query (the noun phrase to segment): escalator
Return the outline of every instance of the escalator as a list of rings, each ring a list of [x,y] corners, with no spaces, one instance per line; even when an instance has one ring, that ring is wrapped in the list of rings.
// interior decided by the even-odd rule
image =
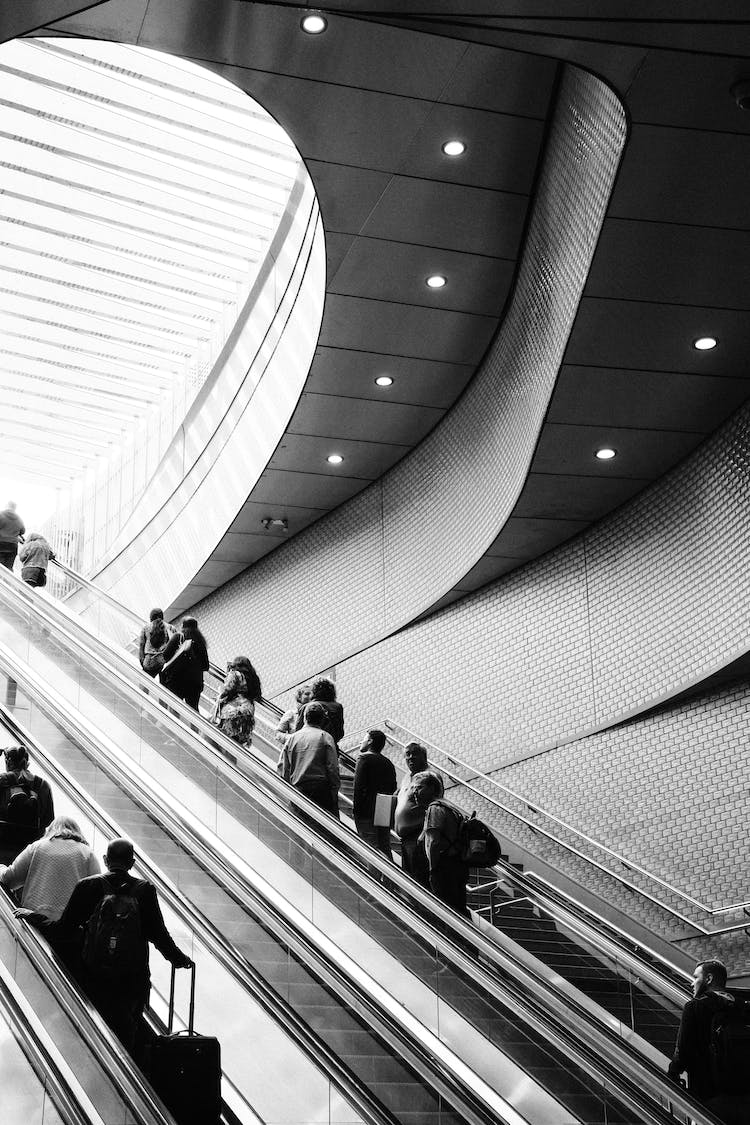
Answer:
[[[342,997],[380,1040],[390,1039],[392,1055],[400,1056],[445,1100],[433,1110],[410,1109],[419,1081],[392,1082],[406,1103],[390,1107],[400,1121],[426,1112],[480,1117],[494,1103],[495,1118],[594,1122],[671,1120],[668,1103],[699,1120],[706,1120],[610,1027],[514,952],[498,949],[340,826],[285,786],[268,767],[254,759],[240,763],[241,752],[101,643],[82,635],[80,627],[3,575],[1,637],[6,676],[25,666],[18,716],[55,755],[73,755],[64,764],[96,801],[111,802],[128,816],[115,818],[143,851],[175,864],[172,878],[203,916],[213,917],[236,953],[250,963],[256,940],[266,952],[264,926],[288,942],[284,965],[313,964],[318,984]],[[329,1026],[331,1014],[298,989],[292,1006],[322,1028],[327,1045],[338,1045],[348,1065],[372,1070],[371,1054],[354,1055],[360,1032]],[[440,1066],[430,1076],[410,1037],[420,1033]],[[301,922],[313,922],[312,951],[302,949]],[[376,982],[387,979],[400,998],[390,1002]],[[260,899],[273,906],[275,917],[259,922]],[[76,714],[62,734],[60,713],[73,704]],[[187,853],[198,860],[199,871],[182,871]],[[256,911],[254,932],[247,920]]]
[[[94,1010],[69,979],[46,944],[26,924],[15,920],[11,901],[0,892],[0,1091],[3,1125],[56,1125],[62,1123],[99,1125],[134,1122],[144,1125],[176,1125]]]

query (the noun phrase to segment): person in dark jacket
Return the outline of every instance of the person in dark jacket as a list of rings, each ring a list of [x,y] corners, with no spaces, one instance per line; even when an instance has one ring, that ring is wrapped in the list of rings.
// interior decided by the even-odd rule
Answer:
[[[386,739],[383,731],[375,729],[367,732],[362,742],[355,769],[353,799],[353,811],[357,833],[367,842],[391,859],[390,825],[374,825],[374,818],[376,799],[379,794],[393,795],[398,785],[394,764],[382,754]]]
[[[147,881],[135,878],[129,873],[135,861],[133,843],[123,838],[110,841],[104,859],[108,870],[105,874],[88,876],[77,883],[59,920],[55,922],[36,912],[18,912],[43,933],[57,949],[68,947],[68,961],[103,1018],[130,1052],[137,1046],[138,1032],[150,992],[149,943],[153,944],[165,958],[178,968],[189,968],[193,962],[175,943],[166,928],[154,885]],[[85,965],[79,957],[84,946],[85,930],[96,909],[105,897],[113,893],[131,895],[137,902],[143,944],[130,963],[105,972]]]
[[[737,1002],[735,997],[726,990],[727,972],[725,965],[716,959],[698,963],[695,969],[692,984],[693,998],[686,1003],[682,1013],[673,1057],[668,1068],[668,1075],[678,1082],[682,1073],[687,1072],[689,1092],[719,1119],[729,1125],[747,1125],[750,1120],[750,1083],[747,1068],[731,1082],[732,1088],[721,1089],[712,1065],[711,1038],[713,1020],[717,1014],[730,1012]]]
[[[54,805],[51,788],[48,782],[30,772],[28,751],[24,746],[16,745],[4,749],[6,771],[0,774],[0,863],[10,864],[28,844],[41,838],[54,817]]]
[[[449,802],[442,799],[443,785],[437,774],[431,771],[424,771],[413,776],[410,792],[414,804],[424,812],[424,826],[420,838],[423,843],[428,866],[430,888],[439,899],[465,917],[470,917],[467,905],[467,887],[468,865],[458,854],[458,843],[463,814]]]
[[[21,575],[23,581],[33,587],[45,587],[47,579],[48,562],[56,557],[49,543],[41,533],[31,532],[18,553],[19,560],[22,566]]]
[[[8,501],[5,509],[0,512],[0,565],[12,570],[21,538],[25,533],[25,527],[16,510],[16,502]]]
[[[204,672],[208,670],[209,664],[206,641],[198,628],[198,621],[192,617],[185,617],[182,623],[182,632],[171,637],[164,651],[164,663],[160,675],[160,682],[192,708],[197,711],[204,680]]]
[[[311,702],[321,703],[325,713],[325,717],[322,728],[333,738],[338,753],[339,743],[344,735],[344,713],[343,706],[337,701],[335,684],[327,677],[320,676],[313,680],[310,686],[311,692]],[[304,711],[298,717],[296,729],[300,731],[304,722]]]

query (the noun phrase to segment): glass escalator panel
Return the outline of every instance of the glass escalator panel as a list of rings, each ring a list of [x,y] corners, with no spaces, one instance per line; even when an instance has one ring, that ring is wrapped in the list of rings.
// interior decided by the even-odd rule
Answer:
[[[570,1052],[525,1027],[517,1012],[458,971],[424,935],[404,934],[403,916],[372,890],[356,871],[343,872],[335,853],[312,847],[302,825],[264,788],[262,776],[255,784],[219,756],[211,757],[195,740],[181,734],[164,711],[113,681],[110,669],[82,659],[70,644],[38,620],[31,608],[3,598],[0,620],[0,644],[31,666],[52,693],[67,701],[107,736],[119,755],[128,757],[143,787],[161,793],[165,802],[181,806],[235,862],[284,896],[375,980],[386,980],[412,1013],[442,1042],[471,1056],[483,1080],[523,1103],[526,1087],[538,1086],[565,1107],[572,1119],[595,1123],[633,1120],[631,1111],[600,1077],[592,1077]],[[79,764],[80,780],[95,798],[105,804],[108,777],[84,756]],[[22,700],[18,714],[37,731],[60,742],[50,729],[50,718],[33,703],[24,712]],[[141,846],[151,851],[158,825],[143,823],[122,826]],[[495,1027],[516,1029],[514,1034],[489,1035],[494,1020]],[[242,949],[243,938],[238,930],[234,939]],[[486,1049],[488,1041],[497,1045],[499,1051]]]

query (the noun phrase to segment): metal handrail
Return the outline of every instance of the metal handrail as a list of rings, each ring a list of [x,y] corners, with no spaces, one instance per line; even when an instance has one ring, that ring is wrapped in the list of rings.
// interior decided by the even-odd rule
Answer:
[[[693,1103],[686,1097],[671,1089],[664,1076],[634,1050],[627,1040],[619,1040],[611,1030],[591,1023],[582,1024],[585,1009],[547,997],[545,1007],[529,1007],[529,997],[519,1006],[503,991],[503,1002],[543,1035],[546,1042],[554,1044],[606,1086],[612,1088],[625,1103],[633,1102],[633,1094],[616,1083],[618,1078],[641,1093],[645,1090],[652,1103],[648,1108],[635,1103],[636,1111],[646,1120],[666,1125],[659,1098],[667,1095],[654,1091],[654,1083],[658,1082],[668,1090],[668,1099],[697,1122],[714,1122],[710,1115],[699,1116]],[[185,840],[189,850],[209,872],[218,874],[230,887],[230,892],[242,901],[247,895],[247,885],[237,871],[230,872],[224,859],[206,847],[173,804],[164,805],[135,779],[131,785],[132,793],[145,808],[168,824],[168,833],[178,840]],[[108,770],[120,785],[131,763],[124,766],[116,754],[110,757],[106,749],[106,739],[100,734],[88,737],[75,720],[73,725],[78,737],[90,742],[91,750],[98,758],[104,751],[108,757]],[[491,993],[500,995],[498,984],[475,959],[457,951],[455,955],[466,966],[464,970],[481,979]],[[508,960],[507,951],[498,949],[469,926],[469,932],[479,946],[485,946],[493,957]],[[40,683],[35,693],[37,704],[57,707],[54,694]],[[575,1039],[566,1041],[550,1022],[550,1009],[563,1025],[574,1032]],[[511,969],[507,988],[520,982],[524,973],[523,962],[517,962]],[[440,1073],[445,1074],[445,1061],[441,1056],[452,1054],[440,1041],[433,1038],[433,1050],[442,1064]],[[24,690],[30,693],[30,685],[36,678],[32,671],[24,670]],[[302,915],[301,922],[303,930],[314,942],[313,925]],[[521,1119],[512,1107],[508,1107],[507,1121],[521,1125]],[[619,1043],[618,1060],[611,1060],[613,1039]],[[438,913],[451,913],[434,900],[429,903]],[[326,942],[328,954],[337,950],[334,942]],[[580,1054],[579,1042],[586,1043],[587,1053]],[[478,1120],[473,1114],[467,1114],[467,1120]],[[333,981],[340,983],[343,978],[334,975]],[[416,887],[417,896],[427,894]],[[397,913],[405,910],[396,902]],[[40,757],[48,758],[42,750]]]
[[[435,751],[454,765],[468,769],[474,776],[464,780],[439,763],[429,762],[432,767],[439,770],[459,786],[466,788],[522,823],[535,833],[542,835],[614,879],[630,890],[639,894],[684,923],[707,935],[727,933],[746,928],[747,924],[712,930],[708,930],[618,873],[605,866],[493,797],[476,788],[472,781],[482,781],[502,791],[534,812],[545,817],[585,842],[606,853],[629,869],[639,873],[710,916],[726,913],[750,907],[750,900],[716,908],[708,906],[644,868],[570,825],[532,800],[521,795],[452,754],[447,752],[395,720],[385,718],[381,724],[389,729],[389,739],[403,750],[406,743],[392,733],[395,729],[401,730],[423,745]]]
[[[325,1064],[329,1076],[334,1075],[342,1093],[372,1125],[397,1125],[394,1119],[374,1102],[357,1076],[344,1067],[324,1039],[311,1032],[295,1011],[267,982],[246,958],[240,957],[217,927],[182,894],[147,855],[139,853],[135,870],[153,883],[160,898],[184,921],[222,965],[272,1016],[315,1065]],[[31,750],[35,760],[42,763],[47,774],[75,806],[84,808],[88,818],[106,840],[123,837],[123,829],[49,754],[45,748],[16,718],[1,702],[0,719],[16,738]],[[84,746],[88,743],[85,733],[77,728],[77,737]],[[96,754],[98,744],[89,748]]]
[[[266,924],[284,930],[284,941],[291,941],[301,955],[316,958],[316,970],[320,975],[327,970],[331,983],[348,993],[348,1000],[359,1013],[367,1013],[379,1032],[428,1081],[473,1125],[486,1125],[495,1120],[507,1125],[527,1125],[517,1111],[452,1052],[452,1048],[426,1028],[380,985],[359,969],[348,965],[349,957],[257,874],[252,882],[211,847],[202,834],[172,803],[158,797],[142,783],[128,780],[133,771],[133,763],[124,764],[115,749],[107,750],[108,739],[99,731],[86,734],[88,722],[79,715],[68,733],[86,741],[94,758],[107,755],[107,772],[162,824],[168,824],[168,832],[176,839],[241,902],[264,913]],[[15,675],[40,706],[66,712],[65,702],[28,667],[19,672],[17,665]],[[36,607],[42,619],[51,620],[44,612],[50,606],[39,603]],[[135,687],[133,694],[141,705],[151,705]],[[0,643],[2,664],[11,666],[4,646]],[[72,645],[85,653],[85,645],[68,636]],[[115,669],[109,668],[113,679],[121,678]],[[229,772],[235,772],[231,764],[221,761]],[[236,750],[236,745],[227,739],[229,746]],[[161,723],[169,719],[160,713]]]
[[[48,1092],[55,1107],[66,1125],[104,1125],[103,1119],[83,1090],[71,1067],[63,1058],[50,1035],[32,1009],[5,965],[0,962],[0,1013],[40,1081],[43,1096]]]
[[[550,1011],[554,1012],[556,1018],[564,1020],[562,1026],[570,1029],[568,1033],[575,1037],[572,1041],[559,1040],[560,1031],[551,1038],[559,1041],[559,1046],[569,1054],[579,1055],[574,1044],[584,1042],[589,1053],[579,1057],[590,1072],[597,1073],[598,1068],[605,1068],[598,1079],[609,1083],[618,1075],[630,1075],[628,1081],[642,1084],[645,1076],[642,1069],[637,1072],[633,1070],[634,1063],[641,1068],[649,1064],[635,1054],[631,1054],[619,1039],[616,1047],[610,1030],[588,1020],[583,1025],[580,1018],[584,1015],[585,1009],[576,1010],[575,1003],[568,998],[564,1004],[559,1000],[548,994],[544,1007],[539,1009],[542,1021],[534,1024],[534,1018],[528,1008],[529,997],[522,1001],[526,1006],[524,1018],[529,1021],[550,1036],[552,1029],[549,1024]],[[417,888],[397,870],[383,860],[382,866],[384,873],[395,882],[404,879],[409,894],[419,902],[423,897],[427,906],[433,914],[446,917],[453,929],[467,931],[460,934],[460,940],[465,941],[467,937],[482,950],[483,955],[492,961],[498,958],[500,952],[495,944],[490,942],[474,928],[458,919],[431,896]],[[232,763],[239,748],[219,732],[212,729],[209,733],[222,745],[226,744],[231,752],[219,758],[217,764],[234,774],[236,770]],[[312,818],[325,819],[325,826],[333,836],[337,831],[346,832],[336,821],[332,822],[302,797],[295,798],[305,805],[306,811]],[[173,835],[178,829],[172,822],[176,817],[179,822],[179,814],[171,807],[162,809],[161,816],[170,820],[170,831]],[[54,619],[54,612],[49,618],[46,613],[54,608],[51,604],[36,601],[35,607],[43,618]],[[484,986],[486,973],[470,958],[465,958],[474,976],[481,975]],[[396,901],[391,900],[390,905],[397,913],[404,913],[404,920],[411,924],[410,912],[405,914],[406,908]],[[138,697],[142,703],[156,707],[149,699],[145,700],[139,688],[128,686],[128,693]],[[196,735],[191,735],[189,728],[176,720],[181,733],[189,739],[199,741]],[[202,853],[201,862],[210,865],[221,860]],[[486,986],[493,994],[498,986],[494,978],[489,977],[486,982]],[[86,652],[87,646],[81,641],[68,637],[81,652]],[[681,1109],[695,1117],[695,1109],[687,1100]],[[279,786],[285,784],[263,763],[269,775]],[[366,857],[372,866],[379,866],[379,858],[376,854]],[[187,722],[195,722],[196,714],[185,707]],[[110,667],[112,678],[123,679],[122,674]],[[44,690],[49,695],[49,688],[43,689],[40,683],[39,692],[39,702],[44,698]],[[516,979],[521,971],[521,962],[516,961],[514,971]],[[611,1058],[614,1051],[617,1055],[617,1062],[603,1062],[603,1058]],[[178,702],[169,693],[165,693],[172,707]],[[145,794],[142,787],[138,789],[140,802],[144,803]],[[670,1090],[670,1097],[673,1102],[679,1101],[679,1096]],[[654,1074],[652,1081],[664,1082],[661,1075]],[[364,848],[356,837],[351,837],[351,845],[356,844]],[[94,638],[88,638],[103,649],[105,647]],[[162,721],[170,722],[170,717],[160,714]],[[245,776],[238,770],[235,775],[241,780]],[[503,993],[503,1002],[508,1004],[508,995]],[[507,962],[509,954],[503,949],[504,958]],[[431,940],[436,941],[436,935],[433,930]],[[34,679],[34,673],[29,671],[27,675]],[[7,580],[4,576],[0,576],[0,583]],[[98,740],[100,744],[104,741],[100,734]],[[459,950],[453,956],[462,957]],[[619,1096],[627,1096],[621,1089]],[[635,1073],[639,1074],[637,1079],[633,1077]],[[654,1093],[649,1093],[649,1097],[654,1097]],[[374,887],[378,886],[373,879]],[[29,603],[34,604],[29,597]]]
[[[0,918],[11,932],[60,1008],[78,1032],[112,1084],[126,1107],[142,1125],[175,1125],[174,1119],[156,1097],[129,1053],[123,1051],[121,1045],[91,1003],[75,985],[49,944],[26,921],[13,919],[13,902],[4,893],[0,898]],[[3,719],[15,734],[18,729],[8,711],[0,705]]]

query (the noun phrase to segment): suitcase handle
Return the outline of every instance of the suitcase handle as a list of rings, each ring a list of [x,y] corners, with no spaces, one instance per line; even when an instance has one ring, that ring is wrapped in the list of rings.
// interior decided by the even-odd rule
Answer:
[[[188,1035],[194,1035],[194,1018],[195,996],[196,968],[194,961],[190,967],[191,980],[190,991],[189,1011],[187,1031]],[[172,963],[171,968],[170,990],[168,1020],[168,1034],[172,1034],[174,1021],[175,997],[176,966]]]

